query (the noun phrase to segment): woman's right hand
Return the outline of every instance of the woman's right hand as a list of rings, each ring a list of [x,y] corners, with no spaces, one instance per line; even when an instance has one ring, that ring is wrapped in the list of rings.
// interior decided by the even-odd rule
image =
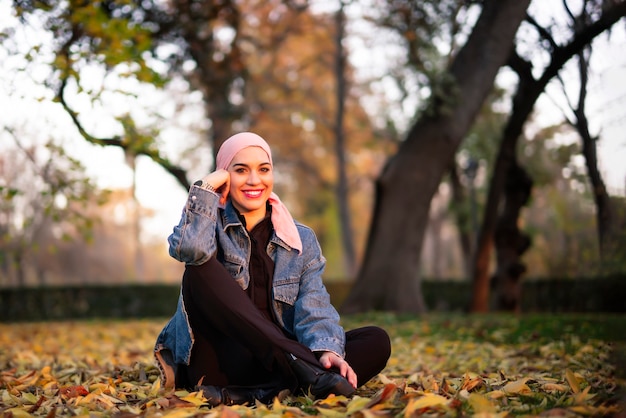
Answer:
[[[227,170],[223,169],[217,169],[217,170],[205,176],[202,180],[204,184],[208,184],[212,186],[216,193],[220,195],[220,204],[223,205],[225,204],[229,193],[230,181],[230,174]]]

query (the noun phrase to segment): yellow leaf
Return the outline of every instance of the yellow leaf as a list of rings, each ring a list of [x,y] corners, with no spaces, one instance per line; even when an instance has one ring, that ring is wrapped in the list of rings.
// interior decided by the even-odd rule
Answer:
[[[339,405],[342,406],[346,404],[348,400],[345,396],[341,396],[331,395],[326,398],[318,401],[317,404],[325,406],[336,407]]]
[[[333,418],[344,418],[346,417],[346,413],[345,411],[343,412],[337,409],[332,409],[320,407],[316,409],[322,417],[323,416]]]
[[[152,385],[149,394],[150,397],[153,397],[157,395],[161,387],[160,379],[157,379]]]
[[[506,393],[500,390],[496,390],[489,392],[485,395],[492,399],[499,399],[505,397],[506,397]]]
[[[496,412],[495,405],[491,403],[491,401],[484,396],[476,393],[472,393],[469,397],[468,401],[473,410],[475,414],[482,413],[491,413]]]
[[[507,383],[502,390],[506,393],[516,394],[523,393],[527,393],[531,392],[530,388],[525,384],[530,378],[525,378],[512,382]]]
[[[589,416],[594,415],[595,410],[596,409],[591,406],[586,406],[581,405],[577,406],[573,406],[568,408],[568,410],[572,411],[578,414],[585,415]]]
[[[20,404],[19,399],[13,395],[12,395],[7,391],[2,390],[2,402],[6,405],[16,405]]]
[[[366,408],[370,401],[370,399],[358,396],[354,396],[350,401],[347,406],[347,410],[346,411],[347,415],[350,415],[356,412]]]
[[[122,401],[118,399],[103,393],[97,398],[100,400],[106,400],[106,402],[112,405],[117,404],[123,403]]]
[[[573,392],[573,393],[577,393],[581,390],[580,389],[577,377],[576,377],[575,373],[568,369],[566,369],[566,379],[571,388]]]
[[[564,384],[551,383],[547,383],[543,385],[543,389],[548,392],[567,392],[568,390],[567,386],[563,385]]]
[[[101,404],[105,406],[108,409],[112,408],[116,405],[107,398],[101,395],[99,396],[98,396],[96,400]]]
[[[89,391],[92,392],[97,390],[98,389],[102,391],[103,391],[108,388],[108,384],[102,383],[95,383],[89,385]]]
[[[19,408],[12,408],[2,412],[4,417],[4,413],[9,413],[8,416],[12,416],[16,418],[30,418],[34,416],[31,414]]]
[[[44,381],[44,384],[48,382],[53,381],[55,380],[53,376],[51,374],[51,367],[49,366],[44,366],[41,371],[41,376]]]
[[[33,405],[37,403],[39,399],[39,397],[31,393],[25,392],[26,393],[22,393],[22,399],[24,402],[25,403],[29,404],[33,404]]]
[[[169,418],[185,418],[190,417],[196,415],[197,411],[189,409],[182,409],[178,408],[180,409],[175,409],[167,412],[166,417]]]
[[[448,404],[449,400],[442,396],[435,394],[429,393],[425,393],[422,397],[415,399],[411,399],[408,403],[405,409],[405,416],[410,416],[416,411],[425,408],[431,408],[439,406],[444,406]]]
[[[378,376],[381,382],[386,385],[387,384],[395,384],[395,381],[391,379],[389,379],[386,375],[382,374],[381,374]]]
[[[197,406],[199,406],[205,404],[206,400],[203,395],[201,391],[197,392],[194,392],[180,399],[193,404]]]

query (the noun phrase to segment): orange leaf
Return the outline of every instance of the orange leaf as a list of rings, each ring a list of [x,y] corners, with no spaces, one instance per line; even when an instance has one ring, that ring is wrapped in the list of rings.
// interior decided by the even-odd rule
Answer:
[[[80,385],[74,385],[72,386],[68,386],[62,387],[59,391],[60,395],[69,398],[74,398],[80,396],[84,396],[90,393],[88,391],[84,386]]]
[[[465,389],[469,392],[474,389],[483,385],[484,383],[483,379],[479,376],[475,378],[470,378],[467,374],[464,379],[464,381],[462,385],[461,390]]]
[[[398,388],[394,383],[389,383],[384,386],[384,388],[375,394],[365,408],[370,408],[375,405],[379,403],[383,402],[391,398],[396,392]]]

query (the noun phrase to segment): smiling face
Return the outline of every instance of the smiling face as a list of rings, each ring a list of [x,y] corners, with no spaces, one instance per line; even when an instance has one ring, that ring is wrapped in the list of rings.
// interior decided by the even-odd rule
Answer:
[[[269,158],[265,151],[261,148],[256,146],[250,146],[239,151],[233,158],[228,168],[230,175],[230,190],[229,194],[232,202],[236,209],[245,217],[247,226],[249,230],[255,226],[258,222],[264,218],[266,211],[266,203],[273,189],[273,169]]]

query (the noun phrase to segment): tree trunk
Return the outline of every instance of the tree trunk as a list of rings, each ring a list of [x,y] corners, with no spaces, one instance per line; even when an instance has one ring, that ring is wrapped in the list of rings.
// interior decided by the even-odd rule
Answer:
[[[532,74],[531,65],[513,53],[509,60],[509,64],[516,72],[520,78],[516,94],[513,100],[513,109],[503,133],[500,148],[490,182],[489,191],[484,213],[475,256],[473,278],[473,286],[471,310],[475,312],[487,312],[489,308],[489,291],[490,287],[489,274],[489,265],[493,243],[493,239],[499,208],[500,201],[504,188],[505,180],[510,166],[514,163],[516,145],[524,124],[531,112],[537,99],[541,95],[549,81],[556,76],[566,62],[594,39],[598,35],[609,28],[622,17],[626,14],[626,2],[619,2],[606,7],[602,15],[597,21],[577,30],[568,44],[561,47],[555,46],[552,52],[550,63],[539,79],[535,80]],[[551,45],[556,45],[552,39]]]
[[[215,156],[220,146],[233,132],[233,122],[239,120],[244,112],[242,108],[233,104],[230,98],[230,94],[241,93],[235,86],[235,80],[239,79],[244,81],[244,87],[247,76],[236,38],[234,39],[226,52],[220,47],[211,30],[207,30],[216,20],[225,19],[235,30],[236,36],[241,36],[239,29],[241,14],[236,4],[230,0],[217,3],[207,0],[203,0],[199,2],[190,2],[183,0],[174,0],[173,5],[177,12],[183,38],[187,42],[190,54],[197,66],[194,75],[190,77],[191,84],[202,92],[208,118],[211,122],[211,135],[207,138]],[[218,53],[221,58],[216,60]]]
[[[459,235],[459,240],[463,258],[464,268],[464,272],[467,278],[471,277],[473,256],[473,248],[475,241],[475,226],[473,221],[474,203],[474,196],[467,198],[465,189],[460,179],[456,164],[453,164],[450,169],[450,180],[452,192],[452,199],[456,209],[454,212],[457,228]],[[473,200],[469,202],[472,207],[469,213],[465,208],[468,200]],[[469,179],[473,182],[475,180]]]
[[[404,312],[424,312],[426,308],[421,291],[421,279],[419,275],[419,262],[428,215],[430,202],[445,172],[449,169],[457,149],[474,120],[493,85],[496,74],[509,56],[516,31],[524,16],[530,0],[490,0],[484,2],[481,14],[467,42],[452,63],[448,73],[454,82],[448,86],[448,96],[434,101],[427,113],[414,124],[395,156],[390,159],[377,182],[376,203],[364,261],[356,282],[342,309],[345,313],[372,310],[386,310]]]
[[[25,268],[26,268],[24,260],[25,259],[24,254],[24,249],[18,249],[14,254],[14,265],[16,281],[16,287],[22,288],[26,286],[26,275]]]
[[[353,278],[356,271],[356,257],[354,245],[349,205],[346,148],[345,144],[344,123],[344,114],[346,90],[345,68],[346,60],[343,45],[345,19],[343,2],[341,2],[340,7],[336,14],[336,65],[335,72],[337,84],[336,94],[337,104],[335,127],[335,151],[337,159],[337,178],[336,194],[339,210],[339,220],[341,231],[341,235],[345,269],[348,277]]]
[[[495,230],[495,241],[497,257],[497,265],[496,272],[493,278],[497,296],[496,306],[498,310],[521,312],[521,292],[522,275],[526,272],[526,267],[521,260],[521,256],[530,246],[530,237],[520,231],[518,223],[520,212],[527,203],[530,197],[533,183],[531,179],[523,168],[515,163],[509,169],[506,180],[503,209]]]
[[[580,85],[577,109],[573,109],[576,120],[572,124],[574,125],[582,139],[582,152],[584,157],[588,175],[592,188],[592,192],[596,208],[596,217],[600,255],[603,259],[607,257],[611,250],[612,235],[614,230],[613,225],[613,217],[610,199],[608,193],[597,164],[597,156],[596,139],[590,133],[585,109],[587,92],[588,74],[588,60],[583,50],[578,55],[579,60],[578,64],[580,79]],[[591,54],[591,48],[587,49]]]

